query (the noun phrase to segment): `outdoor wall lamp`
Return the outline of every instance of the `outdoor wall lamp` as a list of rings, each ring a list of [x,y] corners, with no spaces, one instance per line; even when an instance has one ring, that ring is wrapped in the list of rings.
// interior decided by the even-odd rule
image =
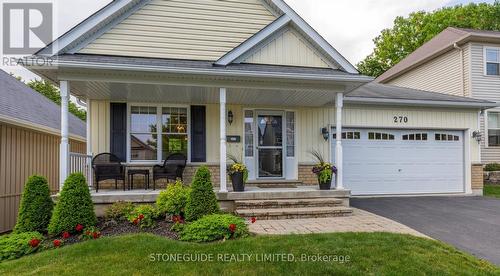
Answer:
[[[324,141],[328,141],[329,137],[329,132],[327,128],[325,127],[323,128],[321,128],[321,133],[323,137],[326,140]]]
[[[472,137],[479,143],[480,143],[482,139],[482,135],[480,131],[475,131],[472,133]]]
[[[229,125],[233,125],[232,124],[234,120],[234,115],[232,111],[230,109],[228,112],[228,121]]]

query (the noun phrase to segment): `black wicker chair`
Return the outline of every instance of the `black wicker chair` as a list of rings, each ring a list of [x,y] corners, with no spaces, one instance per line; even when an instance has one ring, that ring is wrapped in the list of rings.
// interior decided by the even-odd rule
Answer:
[[[179,177],[183,181],[183,173],[186,166],[187,159],[186,156],[180,153],[174,153],[167,157],[162,166],[156,164],[153,168],[153,189],[155,189],[156,180],[161,179],[167,179],[167,183],[170,180],[176,181]]]
[[[125,166],[121,164],[121,160],[116,156],[110,153],[102,153],[95,156],[92,161],[92,167],[94,172],[95,180],[96,192],[98,192],[99,186],[99,181],[111,179],[115,179],[115,189],[117,189],[118,181],[119,180],[123,181],[123,188],[125,191]]]

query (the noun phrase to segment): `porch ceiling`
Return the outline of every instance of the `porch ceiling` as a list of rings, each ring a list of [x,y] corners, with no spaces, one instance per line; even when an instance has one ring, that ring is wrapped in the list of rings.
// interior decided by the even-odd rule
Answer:
[[[111,100],[116,101],[170,103],[184,103],[207,104],[219,102],[219,91],[218,87],[175,85],[150,84],[105,82],[97,81],[71,81],[72,94],[82,99]],[[242,88],[227,88],[227,104],[238,104],[268,106],[308,106],[310,107],[327,105],[333,103],[337,92],[344,92],[339,86],[336,90],[296,89]]]

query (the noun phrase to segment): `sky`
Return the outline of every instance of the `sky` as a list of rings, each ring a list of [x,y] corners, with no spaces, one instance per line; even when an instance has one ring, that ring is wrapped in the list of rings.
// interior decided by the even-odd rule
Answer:
[[[383,29],[391,27],[396,16],[406,16],[412,12],[423,10],[430,11],[446,6],[461,4],[485,2],[491,3],[495,0],[375,0],[285,0],[288,4],[354,65],[372,52],[374,45],[372,41]],[[57,7],[56,13],[57,35],[62,34],[111,1],[108,0],[53,0]],[[4,70],[21,76],[27,80],[37,77],[23,68],[0,67]]]

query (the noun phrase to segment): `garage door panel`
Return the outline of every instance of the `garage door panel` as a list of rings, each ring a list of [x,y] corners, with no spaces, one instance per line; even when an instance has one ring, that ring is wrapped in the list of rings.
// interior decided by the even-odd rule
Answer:
[[[464,191],[464,149],[462,132],[458,131],[394,130],[353,130],[361,133],[361,140],[343,140],[344,166],[344,185],[355,195],[410,194],[433,193],[458,193]],[[394,135],[394,140],[370,140],[368,132],[385,133]],[[412,133],[427,133],[426,140],[415,141],[411,140],[403,140],[403,136]],[[452,141],[439,141],[434,138],[437,133],[449,135]]]

